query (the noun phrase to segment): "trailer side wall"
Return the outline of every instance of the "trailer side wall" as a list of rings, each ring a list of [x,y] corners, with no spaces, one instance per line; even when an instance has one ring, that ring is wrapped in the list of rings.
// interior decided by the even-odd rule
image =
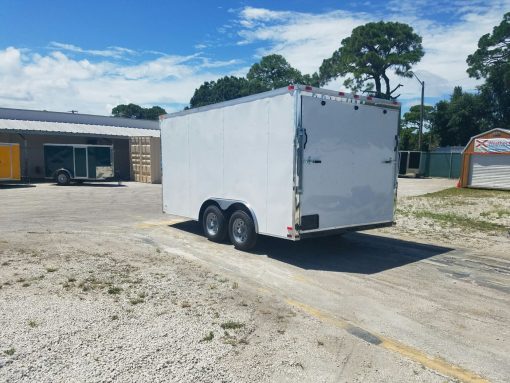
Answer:
[[[203,202],[211,198],[218,198],[242,201],[249,205],[255,214],[260,234],[286,237],[288,226],[292,226],[293,201],[293,179],[295,119],[295,98],[290,92],[280,95],[253,100],[248,102],[165,118],[161,124],[163,174],[163,208],[166,213],[197,219]]]

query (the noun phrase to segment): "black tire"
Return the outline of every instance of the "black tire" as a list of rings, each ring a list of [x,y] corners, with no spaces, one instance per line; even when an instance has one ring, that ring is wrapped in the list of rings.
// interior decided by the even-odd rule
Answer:
[[[235,248],[242,251],[247,251],[254,247],[256,243],[257,237],[255,230],[255,225],[253,220],[249,214],[242,210],[237,210],[231,215],[229,222],[229,228],[228,230],[230,239]]]
[[[69,175],[67,172],[63,171],[59,171],[56,176],[56,181],[58,185],[63,186],[69,185],[71,180]]]
[[[220,208],[215,205],[209,205],[205,210],[202,219],[202,225],[205,236],[210,240],[216,242],[220,242],[224,240],[226,236],[227,232],[227,221],[224,214]]]

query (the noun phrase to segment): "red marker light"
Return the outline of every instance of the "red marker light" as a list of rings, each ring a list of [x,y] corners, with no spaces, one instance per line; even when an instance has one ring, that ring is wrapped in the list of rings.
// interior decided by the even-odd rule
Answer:
[[[291,91],[295,89],[295,86],[293,85],[289,85],[288,88],[289,91]]]
[[[339,94],[338,92],[339,96],[344,96],[345,94],[345,92],[339,92]]]
[[[313,90],[312,86],[305,86],[305,90],[308,91],[312,91]]]
[[[358,95],[354,95],[355,100],[356,99],[359,99],[361,97]]]
[[[292,231],[294,229],[292,227],[288,226],[287,229],[288,231]]]

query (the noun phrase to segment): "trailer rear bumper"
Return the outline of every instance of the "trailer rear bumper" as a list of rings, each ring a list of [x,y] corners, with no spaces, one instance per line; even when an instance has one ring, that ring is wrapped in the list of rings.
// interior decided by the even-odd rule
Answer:
[[[337,228],[327,229],[322,229],[311,231],[303,231],[299,234],[300,239],[314,238],[318,237],[339,235],[343,233],[355,231],[361,231],[373,229],[393,226],[395,224],[392,220],[388,222],[385,222],[372,224],[353,226]]]

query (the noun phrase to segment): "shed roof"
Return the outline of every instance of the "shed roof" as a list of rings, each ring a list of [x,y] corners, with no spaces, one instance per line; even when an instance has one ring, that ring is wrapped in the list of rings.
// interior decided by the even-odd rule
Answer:
[[[18,132],[32,134],[42,134],[46,133],[53,134],[70,134],[102,136],[129,137],[142,136],[159,137],[160,133],[159,129],[138,128],[119,126],[111,126],[95,124],[60,122],[41,121],[8,119],[0,119],[0,132]]]

